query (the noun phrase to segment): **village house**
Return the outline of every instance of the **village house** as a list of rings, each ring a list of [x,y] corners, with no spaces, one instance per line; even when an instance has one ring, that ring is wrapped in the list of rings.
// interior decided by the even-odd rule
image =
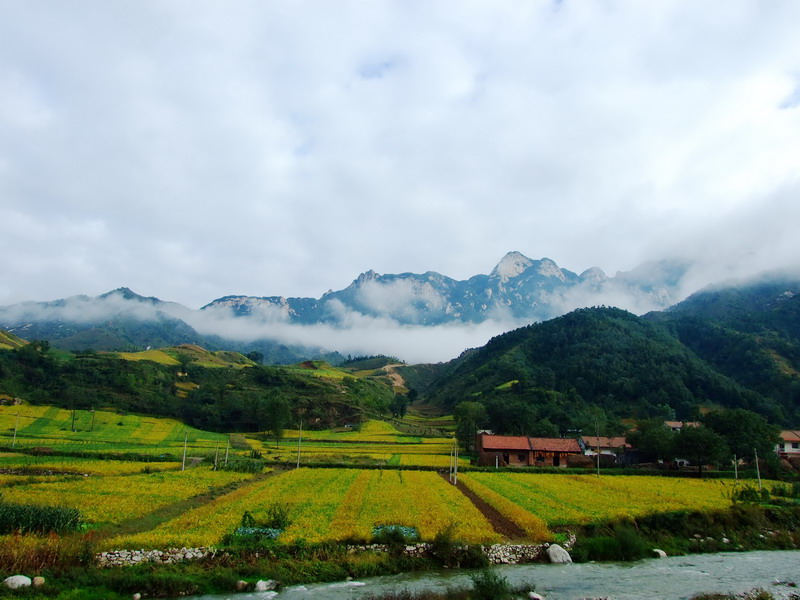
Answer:
[[[523,436],[506,436],[481,433],[476,437],[477,465],[485,466],[566,466],[566,456],[571,455],[582,455],[582,449],[578,440],[573,438],[534,438]]]
[[[689,427],[699,427],[701,423],[693,421],[664,421],[665,425],[670,428],[673,432],[678,433],[684,426]]]
[[[800,457],[800,430],[783,430],[780,435],[780,441],[776,448],[776,452],[781,458]]]
[[[599,453],[604,465],[606,460],[616,463],[621,461],[625,452],[631,450],[631,445],[627,443],[624,436],[611,437],[599,436],[582,436],[582,444],[584,448],[584,455],[593,457]],[[607,457],[605,460],[601,457]]]

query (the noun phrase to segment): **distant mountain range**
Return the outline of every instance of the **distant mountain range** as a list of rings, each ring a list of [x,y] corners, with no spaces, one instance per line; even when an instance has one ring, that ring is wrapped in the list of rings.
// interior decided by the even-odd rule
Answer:
[[[561,268],[551,259],[532,260],[518,252],[509,252],[488,275],[482,274],[460,281],[434,272],[379,275],[372,270],[361,274],[345,289],[325,293],[319,298],[227,296],[214,300],[197,310],[153,297],[143,297],[124,287],[96,297],[79,296],[47,302],[25,302],[0,308],[0,327],[27,339],[45,339],[61,349],[131,350],[193,342],[211,349],[229,349],[261,352],[266,362],[285,363],[308,358],[324,358],[334,362],[341,360],[335,340],[324,345],[313,341],[313,335],[295,336],[286,334],[295,326],[325,326],[341,331],[358,327],[367,321],[390,327],[425,327],[492,322],[502,323],[503,330],[550,319],[581,307],[600,305],[618,306],[640,314],[675,304],[689,263],[670,261],[649,263],[611,277],[596,267],[579,274]]]
[[[518,252],[508,252],[489,275],[481,274],[465,280],[456,280],[435,272],[391,274],[381,275],[371,270],[363,273],[343,290],[329,291],[319,299],[278,297],[228,296],[213,301],[200,309],[238,316],[256,317],[262,320],[290,322],[298,324],[341,323],[345,313],[353,312],[370,317],[390,319],[399,324],[428,326],[456,322],[479,323],[489,319],[531,322],[546,320],[578,307],[613,298],[622,299],[629,307],[662,308],[673,304],[679,284],[688,267],[686,263],[671,261],[646,264],[634,270],[609,277],[597,266],[579,274],[560,268],[552,259],[533,260]]]

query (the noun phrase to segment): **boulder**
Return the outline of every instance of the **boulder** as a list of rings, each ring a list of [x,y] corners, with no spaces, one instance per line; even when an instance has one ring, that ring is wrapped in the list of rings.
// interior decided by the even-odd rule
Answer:
[[[547,554],[551,563],[558,564],[572,563],[571,557],[565,549],[558,544],[551,544],[547,549]]]
[[[532,591],[531,590],[528,594],[528,596],[529,600],[545,600],[545,598],[539,594]]]
[[[274,580],[258,580],[255,585],[255,591],[261,592],[266,591],[272,591],[278,588],[278,582]]]
[[[653,549],[652,552],[655,558],[666,558],[667,556],[666,552],[660,549]]]
[[[32,584],[32,580],[28,577],[21,575],[15,575],[6,578],[3,582],[4,586],[10,589],[19,589],[25,587],[30,587]]]
[[[249,583],[243,580],[238,580],[235,585],[235,589],[237,592],[241,592],[247,590]]]
[[[45,578],[40,576],[37,576],[33,578],[32,582],[32,586],[35,587],[42,587],[45,583]]]

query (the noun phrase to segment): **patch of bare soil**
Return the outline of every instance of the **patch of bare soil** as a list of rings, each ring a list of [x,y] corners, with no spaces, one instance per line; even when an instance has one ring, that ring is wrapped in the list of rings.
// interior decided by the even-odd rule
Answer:
[[[482,513],[492,526],[495,531],[510,541],[521,541],[526,539],[526,533],[517,525],[466,487],[460,480],[456,486],[459,491],[472,502],[475,507]],[[439,474],[450,484],[449,475],[444,473]]]

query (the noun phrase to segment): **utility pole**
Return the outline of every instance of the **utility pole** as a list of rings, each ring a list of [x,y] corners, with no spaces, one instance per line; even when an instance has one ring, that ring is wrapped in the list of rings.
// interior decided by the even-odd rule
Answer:
[[[734,453],[734,467],[735,477],[735,481],[738,482],[738,461],[736,456]]]
[[[755,460],[758,482],[759,490],[763,489],[762,488],[762,485],[760,473],[760,469],[758,461],[758,456],[757,451],[754,447]]]
[[[15,447],[16,440],[18,427],[19,419],[19,413],[18,411],[16,418],[16,419],[13,438],[12,444],[12,448]]]
[[[215,448],[214,469],[215,472],[217,469],[218,462],[219,446],[219,441],[217,440]]]
[[[228,436],[227,444],[226,448],[225,457],[225,461],[224,463],[227,467],[228,462],[228,458],[230,445],[230,436]]]
[[[599,421],[596,417],[595,421],[596,427],[597,442],[596,445],[596,454],[597,466],[596,475],[599,479],[600,473],[600,446],[599,425]]]
[[[184,471],[185,469],[186,460],[187,448],[188,432],[185,431],[184,447],[183,451],[183,455],[181,471]]]
[[[298,441],[297,462],[296,468],[298,468],[299,470],[300,464],[301,445],[302,437],[302,419],[300,419],[300,425]]]
[[[457,485],[458,481],[458,445],[456,442],[455,449],[454,471],[454,485]]]
[[[92,432],[94,428],[95,416],[95,409],[92,408],[91,411],[92,415],[90,432],[91,430]]]

